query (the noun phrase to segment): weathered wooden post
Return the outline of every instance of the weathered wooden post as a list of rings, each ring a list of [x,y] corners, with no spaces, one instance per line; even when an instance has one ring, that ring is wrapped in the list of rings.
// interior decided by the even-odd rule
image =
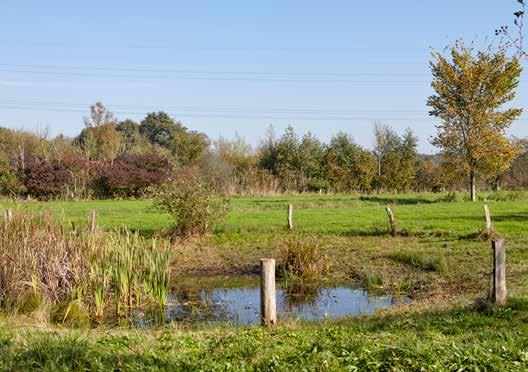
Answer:
[[[89,211],[88,222],[89,231],[92,233],[94,233],[95,232],[97,227],[96,222],[96,211],[94,210]]]
[[[484,211],[486,223],[486,228],[489,235],[493,230],[493,228],[489,208],[487,204],[485,204],[484,207]]]
[[[288,229],[291,230],[293,229],[293,206],[292,204],[288,204]]]
[[[397,232],[397,228],[395,218],[393,213],[390,207],[388,206],[387,205],[386,210],[389,221],[389,225],[390,233],[392,236],[396,236]]]
[[[12,208],[11,210],[10,208],[5,211],[5,215],[6,221],[11,222],[13,219],[13,213]]]
[[[493,302],[499,305],[505,305],[507,300],[506,277],[505,249],[504,243],[504,239],[500,238],[492,240],[493,260],[493,283],[492,302]]]
[[[261,271],[260,292],[261,325],[269,326],[273,326],[277,324],[276,301],[275,276],[275,260],[273,259],[265,258],[260,260]]]

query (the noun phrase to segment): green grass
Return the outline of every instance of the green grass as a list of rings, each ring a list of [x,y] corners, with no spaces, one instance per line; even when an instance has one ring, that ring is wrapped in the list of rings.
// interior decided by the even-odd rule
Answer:
[[[154,209],[151,202],[147,200],[96,200],[94,201],[62,201],[42,202],[34,201],[23,203],[15,203],[7,201],[0,202],[0,207],[36,211],[45,211],[50,210],[59,218],[63,218],[68,223],[73,223],[78,226],[87,224],[89,210],[96,210],[97,225],[105,229],[109,229],[127,226],[133,231],[138,231],[143,234],[149,235],[162,228],[167,228],[171,225],[169,216]]]
[[[400,229],[405,234],[435,234],[458,238],[474,235],[485,228],[483,213],[483,202],[437,202],[444,194],[405,194],[395,195],[351,196],[347,195],[327,196],[316,195],[250,198],[246,197],[234,198],[226,224],[218,227],[216,235],[285,233],[287,203],[292,203],[294,207],[294,225],[295,229],[318,234],[348,236],[380,235],[387,231],[387,219],[384,207],[390,202]],[[86,225],[89,211],[95,209],[97,213],[97,222],[101,227],[109,229],[125,225],[146,235],[170,226],[171,222],[169,216],[154,209],[151,202],[147,200],[104,200],[100,201],[67,201],[14,203],[7,201],[0,202],[0,208],[20,208],[38,211],[51,210],[58,215],[63,215],[66,221]],[[496,230],[506,236],[517,237],[526,235],[525,223],[528,219],[528,196],[520,200],[487,202],[490,208]]]
[[[431,254],[431,252],[410,252],[401,251],[395,252],[389,256],[392,260],[410,265],[418,269],[428,271],[444,271],[446,266],[444,257],[439,255]]]
[[[28,328],[19,329],[9,320],[0,321],[0,370],[46,370],[50,371],[73,370],[219,370],[277,370],[282,371],[305,370],[337,371],[364,370],[481,370],[496,371],[523,370],[528,369],[528,300],[512,299],[508,308],[480,310],[470,307],[425,311],[407,310],[400,313],[322,323],[294,323],[271,331],[259,327],[188,330],[169,327],[153,331],[80,331],[51,328],[46,329]]]

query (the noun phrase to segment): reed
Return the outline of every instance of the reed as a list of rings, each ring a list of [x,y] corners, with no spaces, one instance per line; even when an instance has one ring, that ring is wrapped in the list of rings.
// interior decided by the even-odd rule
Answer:
[[[280,271],[285,279],[286,289],[286,295],[291,297],[294,302],[296,297],[301,298],[305,298],[317,296],[318,289],[324,281],[325,277],[329,270],[329,265],[327,257],[317,238],[298,235],[290,238],[285,241],[281,250],[281,261]]]
[[[86,313],[92,322],[101,323],[112,314],[122,317],[131,314],[134,310],[152,306],[163,309],[166,304],[170,277],[170,250],[167,242],[146,239],[126,229],[108,232],[98,231],[94,233],[82,229],[74,230],[54,221],[50,213],[33,214],[17,211],[10,220],[0,219],[0,310],[12,312],[31,312],[44,304],[48,310],[60,313],[46,318],[67,320],[73,313]]]
[[[149,271],[145,283],[152,298],[161,308],[167,304],[167,298],[170,279],[170,252],[167,246],[160,249],[156,249],[156,240],[153,240],[151,250],[147,252],[148,267]]]

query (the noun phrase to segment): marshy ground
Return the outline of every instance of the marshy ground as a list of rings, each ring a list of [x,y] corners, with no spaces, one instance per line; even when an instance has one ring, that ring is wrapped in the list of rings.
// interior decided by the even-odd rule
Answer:
[[[290,320],[274,330],[226,326],[215,328],[205,325],[174,323],[150,330],[108,329],[66,329],[59,324],[40,324],[30,315],[5,315],[0,327],[0,367],[7,369],[38,367],[52,369],[70,368],[181,369],[201,366],[205,369],[261,369],[303,367],[333,370],[353,366],[366,369],[440,369],[474,368],[503,370],[528,368],[528,229],[528,196],[519,192],[482,195],[488,199],[474,203],[462,201],[461,194],[453,201],[440,194],[349,196],[297,196],[234,198],[226,224],[215,227],[214,233],[206,238],[172,242],[172,278],[221,275],[228,276],[257,274],[260,257],[280,257],[289,238],[306,239],[318,245],[328,265],[324,280],[328,283],[346,283],[363,287],[372,293],[408,298],[412,300],[370,316],[308,323]],[[33,211],[51,210],[54,216],[77,226],[86,226],[89,210],[96,209],[98,227],[107,230],[125,226],[147,238],[161,236],[171,223],[169,217],[154,210],[149,201],[84,201],[13,204],[7,201],[0,206]],[[506,238],[507,282],[511,302],[504,308],[496,308],[483,305],[491,286],[491,244],[486,233],[483,206],[489,204],[496,233]],[[396,217],[399,236],[389,236],[385,207],[389,203]],[[287,203],[294,205],[294,230],[289,232],[287,228]]]

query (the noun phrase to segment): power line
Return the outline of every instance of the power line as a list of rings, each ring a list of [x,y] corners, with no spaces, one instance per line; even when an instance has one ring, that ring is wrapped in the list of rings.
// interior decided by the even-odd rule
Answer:
[[[345,78],[340,79],[327,77],[297,78],[299,77],[255,77],[239,75],[237,76],[221,76],[220,74],[210,75],[192,75],[188,74],[156,75],[149,76],[128,74],[104,74],[87,72],[61,71],[28,70],[16,69],[4,69],[0,68],[0,72],[15,74],[26,74],[50,76],[86,78],[111,79],[142,80],[181,80],[214,81],[238,81],[261,82],[298,83],[308,82],[317,83],[357,83],[373,85],[378,84],[429,84],[431,81],[421,80],[396,80],[386,79],[382,80],[378,79],[365,80],[367,75],[359,79]]]
[[[239,119],[283,120],[300,121],[304,120],[309,121],[374,121],[378,120],[385,121],[417,121],[432,120],[436,119],[432,117],[414,116],[402,117],[392,116],[388,117],[376,116],[380,112],[350,112],[346,115],[337,115],[329,112],[325,113],[302,113],[293,117],[294,112],[288,116],[272,115],[265,113],[247,113],[240,110],[232,110],[232,113],[202,109],[201,111],[189,112],[189,110],[184,110],[180,109],[173,112],[172,114],[177,117],[200,118]],[[42,106],[20,103],[12,103],[10,104],[0,103],[0,109],[23,111],[52,112],[62,112],[87,113],[88,110],[80,107],[82,106],[77,104],[49,105],[40,105]],[[130,115],[145,115],[145,111],[139,111],[127,110],[126,107],[135,107],[131,106],[121,105],[122,109],[112,110],[115,114]],[[519,121],[528,121],[528,118],[520,118]],[[391,113],[389,110],[385,113]],[[108,106],[111,108],[115,106]]]
[[[420,77],[424,77],[428,78],[433,76],[429,73],[399,72],[376,72],[372,71],[352,72],[318,71],[260,71],[248,70],[244,71],[226,70],[202,70],[186,69],[156,68],[152,66],[135,66],[127,67],[113,66],[109,67],[105,66],[67,65],[45,64],[18,64],[0,63],[0,67],[5,68],[4,71],[23,72],[31,71],[46,72],[56,70],[62,70],[54,73],[76,74],[76,71],[63,71],[66,70],[82,70],[105,72],[134,72],[158,74],[169,74],[208,75],[218,76],[222,75],[233,76],[248,76],[246,75],[265,77],[280,77],[312,78],[316,77],[321,78],[371,78]],[[169,75],[160,75],[162,79]],[[21,68],[31,70],[16,70]],[[116,75],[126,77],[127,75]],[[414,82],[421,82],[418,79]]]
[[[201,118],[241,119],[289,120],[300,120],[321,121],[325,120],[332,121],[381,120],[400,121],[427,120],[430,118],[418,117],[380,117],[378,118],[370,116],[320,116],[310,115],[288,116],[282,116],[262,114],[228,114],[212,112],[204,112],[187,113],[184,111],[174,112],[173,115],[178,117]],[[36,107],[20,105],[12,105],[0,104],[0,109],[21,111],[52,112],[64,112],[87,113],[87,109],[81,109],[73,107]],[[122,110],[113,110],[113,113],[125,115],[145,115],[145,112]]]
[[[38,69],[45,69],[49,70],[56,69],[64,69],[79,70],[88,69],[100,71],[140,72],[157,73],[176,73],[226,75],[259,75],[266,76],[273,75],[301,76],[299,77],[310,76],[321,76],[326,77],[330,76],[345,77],[372,77],[380,76],[384,77],[405,76],[430,76],[430,74],[422,73],[393,72],[391,73],[365,72],[344,73],[340,72],[314,71],[303,72],[295,71],[240,71],[227,70],[222,71],[178,69],[161,69],[150,66],[116,67],[89,66],[71,65],[37,64],[14,64],[0,63],[0,66],[7,67]]]
[[[425,110],[409,110],[387,109],[365,110],[357,109],[353,110],[337,109],[332,110],[319,108],[299,108],[279,107],[269,108],[265,107],[245,106],[188,106],[182,105],[176,106],[128,104],[112,104],[108,106],[115,109],[139,109],[147,111],[166,111],[170,110],[191,111],[214,111],[229,112],[234,111],[248,113],[283,113],[296,114],[301,113],[316,114],[339,115],[354,115],[360,113],[374,113],[378,114],[382,113],[387,114],[399,113],[412,114],[424,114]],[[7,104],[41,106],[74,107],[88,111],[89,104],[85,103],[78,103],[51,101],[28,101],[22,102],[15,100],[6,100],[1,103]]]
[[[427,76],[426,74],[408,73],[388,73],[366,72],[349,73],[331,72],[283,72],[261,71],[220,71],[177,69],[161,69],[129,67],[73,66],[18,64],[10,64],[2,63],[0,67],[0,72],[11,74],[47,75],[51,76],[85,78],[141,80],[168,80],[172,79],[181,80],[228,81],[270,82],[289,83],[313,82],[318,83],[355,83],[382,84],[428,84],[429,80],[410,80],[410,78]]]

